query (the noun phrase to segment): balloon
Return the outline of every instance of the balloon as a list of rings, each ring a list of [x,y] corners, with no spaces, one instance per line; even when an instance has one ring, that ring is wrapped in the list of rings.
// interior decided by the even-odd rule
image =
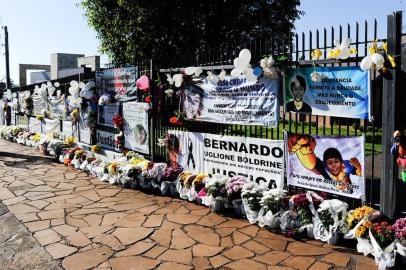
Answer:
[[[242,59],[242,62],[247,65],[248,64],[250,63],[251,57],[251,53],[248,49],[245,49],[241,50],[239,54],[239,58]]]
[[[70,82],[70,86],[74,87],[78,87],[78,85],[79,85],[77,81],[73,80]]]
[[[242,73],[242,71],[240,69],[236,68],[232,70],[231,73],[231,77],[235,78],[240,76]]]
[[[45,84],[41,84],[41,90],[43,90],[47,88],[47,85]]]
[[[175,83],[175,87],[179,87],[181,86],[183,81],[183,77],[182,74],[175,74],[173,77],[173,79]]]
[[[60,88],[60,83],[59,82],[55,82],[54,85],[54,87],[58,88],[59,86]]]
[[[244,70],[247,66],[248,65],[244,63],[242,59],[241,61],[241,58],[235,58],[234,60],[234,64],[235,68],[237,68],[241,70]]]
[[[383,65],[384,63],[384,58],[381,54],[377,53],[373,53],[375,54],[372,54],[371,58],[373,63],[374,63],[379,66]]]
[[[85,83],[84,82],[80,82],[79,85],[78,85],[80,89],[83,89],[85,87]]]
[[[372,65],[372,60],[371,56],[368,56],[364,57],[360,64],[360,68],[364,71],[366,71],[370,69]]]
[[[257,76],[254,75],[254,70],[252,68],[248,68],[246,71],[246,76],[249,82],[250,81],[257,81]]]
[[[340,46],[340,48],[341,50],[350,46],[351,44],[351,40],[352,39],[348,38],[344,40],[343,40]]]
[[[258,77],[262,75],[262,69],[260,67],[256,67],[253,71],[253,74]]]
[[[86,90],[82,90],[80,94],[80,96],[84,97],[84,98],[89,100],[93,98],[94,94],[92,90],[84,89]]]
[[[185,74],[189,76],[190,76],[195,73],[195,72],[197,68],[198,67],[187,67],[185,70]]]
[[[52,86],[48,88],[48,94],[49,96],[53,96],[54,93],[56,89],[56,88]]]
[[[141,76],[136,82],[136,85],[137,89],[143,90],[144,91],[148,90],[150,86],[149,82],[149,78],[145,75]]]
[[[348,47],[344,47],[346,48],[340,49],[340,51],[339,58],[342,59],[348,59],[350,55],[350,49]]]
[[[213,84],[218,84],[219,80],[219,77],[217,75],[213,74],[211,77],[211,79],[210,79]]]
[[[334,45],[335,47],[339,47],[341,45],[339,40],[334,40]]]
[[[197,67],[194,73],[195,76],[199,76],[203,71],[203,68],[201,67]]]
[[[59,98],[61,95],[61,90],[57,90],[56,93],[57,97]]]
[[[223,69],[222,69],[219,75],[219,79],[222,81],[224,81],[226,77],[226,71]]]

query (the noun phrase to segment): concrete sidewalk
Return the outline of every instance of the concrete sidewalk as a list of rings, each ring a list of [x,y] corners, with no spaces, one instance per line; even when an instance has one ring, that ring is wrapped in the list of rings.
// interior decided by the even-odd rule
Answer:
[[[138,270],[149,269],[239,269],[243,270],[268,269],[276,270],[307,269],[315,270],[340,269],[367,270],[377,269],[373,260],[358,254],[353,250],[337,246],[330,246],[317,241],[300,242],[250,224],[244,220],[240,220],[211,213],[209,209],[183,200],[152,195],[107,184],[80,171],[66,167],[49,158],[41,156],[37,150],[5,141],[0,140],[0,199],[9,210],[33,235],[39,246],[43,246],[47,252],[54,260],[43,265],[43,270],[56,269],[58,265],[70,270],[90,269],[113,270],[130,269]],[[1,257],[4,265],[11,265],[13,257],[19,256],[19,248],[15,247],[13,256]],[[8,246],[0,245],[0,251],[3,255]],[[37,256],[37,249],[33,249],[30,256]],[[27,261],[27,267],[5,269],[31,269]]]

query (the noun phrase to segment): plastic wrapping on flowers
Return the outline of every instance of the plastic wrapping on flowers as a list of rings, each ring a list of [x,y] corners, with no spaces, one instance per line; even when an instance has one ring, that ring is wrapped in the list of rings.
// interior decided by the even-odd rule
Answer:
[[[223,175],[217,174],[216,174],[211,177],[205,178],[205,190],[207,194],[205,199],[204,200],[206,205],[210,207],[213,211],[217,212],[222,211],[225,207],[227,205],[225,205],[227,198],[226,182],[228,181],[228,177]]]
[[[287,191],[277,188],[271,189],[264,192],[262,197],[260,201],[261,208],[258,214],[258,225],[262,227],[267,226],[272,229],[276,229],[280,227],[280,218],[285,210],[287,209],[287,204],[286,197]]]
[[[373,250],[372,254],[374,257],[379,270],[384,270],[387,268],[393,267],[395,264],[395,237],[394,228],[386,222],[384,221],[382,222],[374,223],[371,227],[369,231],[369,237]]]
[[[246,215],[250,223],[254,223],[257,221],[259,210],[260,212],[261,206],[260,201],[263,196],[265,189],[254,182],[250,182],[246,184],[243,187],[241,195]]]

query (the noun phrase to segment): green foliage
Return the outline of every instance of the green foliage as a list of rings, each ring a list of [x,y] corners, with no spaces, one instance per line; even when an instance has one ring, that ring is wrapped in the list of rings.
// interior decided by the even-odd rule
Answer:
[[[111,58],[115,64],[131,63],[146,57],[152,57],[157,58],[169,64],[178,57],[186,55],[194,56],[198,51],[206,50],[210,48],[217,51],[228,48],[233,48],[257,38],[272,38],[278,46],[283,46],[281,42],[276,42],[277,39],[288,41],[293,37],[292,31],[295,21],[303,13],[297,9],[301,0],[254,0],[250,1],[236,0],[223,0],[189,1],[183,0],[165,1],[151,0],[147,1],[133,0],[119,0],[115,1],[101,0],[82,0],[80,5],[84,9],[89,25],[94,28],[101,43],[100,50]]]

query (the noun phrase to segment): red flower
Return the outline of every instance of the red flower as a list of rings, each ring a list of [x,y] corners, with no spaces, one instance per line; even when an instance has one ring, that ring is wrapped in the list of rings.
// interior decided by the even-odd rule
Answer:
[[[122,116],[117,114],[114,117],[113,115],[112,121],[114,125],[121,129],[123,126],[123,121],[124,123]]]
[[[151,101],[151,96],[147,96],[145,99],[146,104],[147,103],[151,103],[152,99]]]
[[[176,117],[171,117],[169,121],[171,122],[169,123],[175,124],[180,120]]]

